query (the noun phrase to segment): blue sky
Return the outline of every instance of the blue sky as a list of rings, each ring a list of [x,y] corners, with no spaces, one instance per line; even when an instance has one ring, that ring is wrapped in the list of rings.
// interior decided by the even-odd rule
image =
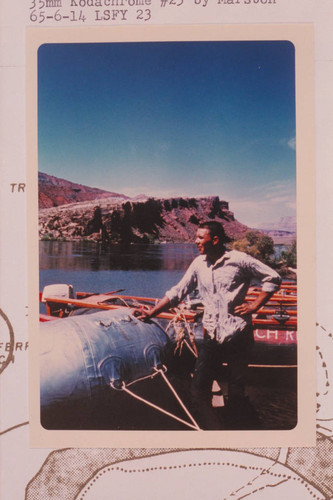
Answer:
[[[38,111],[39,169],[43,172],[76,182],[134,196],[141,193],[155,197],[217,195],[228,201],[237,219],[253,227],[265,221],[275,221],[284,216],[294,216],[296,208],[294,58],[294,47],[288,42],[182,42],[87,44],[48,44],[40,47],[38,57]]]

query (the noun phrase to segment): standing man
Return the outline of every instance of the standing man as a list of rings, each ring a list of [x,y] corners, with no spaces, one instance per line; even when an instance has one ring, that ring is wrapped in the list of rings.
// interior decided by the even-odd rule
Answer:
[[[195,241],[200,254],[191,264],[180,282],[168,291],[162,299],[150,310],[141,312],[139,319],[146,320],[157,315],[161,312],[177,305],[188,294],[198,288],[204,307],[203,323],[204,331],[204,340],[199,350],[191,386],[192,411],[202,428],[214,429],[221,428],[211,408],[211,389],[217,370],[221,365],[222,357],[227,356],[228,362],[228,404],[237,411],[242,411],[242,403],[245,397],[244,390],[249,351],[253,343],[252,319],[251,315],[263,306],[280,286],[281,278],[274,270],[256,259],[242,252],[226,249],[225,244],[228,240],[221,224],[215,221],[208,221],[199,225]],[[245,302],[246,294],[253,278],[261,280],[262,290],[256,299],[250,303]]]

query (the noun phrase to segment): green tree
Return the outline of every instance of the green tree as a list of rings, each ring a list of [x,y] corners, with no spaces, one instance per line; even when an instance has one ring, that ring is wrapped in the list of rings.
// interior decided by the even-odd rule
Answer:
[[[281,252],[281,257],[287,266],[296,269],[297,267],[297,247],[296,240],[293,240],[291,244],[287,249],[286,251]]]
[[[250,231],[246,233],[246,238],[250,246],[257,245],[260,238],[260,233],[256,231]]]
[[[267,235],[264,234],[263,236],[259,238],[259,240],[257,244],[259,252],[265,262],[269,261],[272,255],[274,255],[274,243],[272,239],[272,238]]]
[[[269,236],[264,234],[257,231],[250,231],[246,233],[245,237],[240,239],[233,242],[232,248],[236,250],[242,251],[268,264],[272,265],[272,257],[274,254],[274,244],[273,240]]]

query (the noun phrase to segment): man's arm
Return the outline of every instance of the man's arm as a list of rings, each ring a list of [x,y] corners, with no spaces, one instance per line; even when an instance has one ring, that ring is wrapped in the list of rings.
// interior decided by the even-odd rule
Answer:
[[[262,289],[257,298],[249,303],[245,302],[234,308],[234,314],[242,316],[248,314],[252,314],[258,311],[271,297],[280,287],[281,282],[281,278],[277,272],[257,259],[249,255],[245,255],[243,259],[244,265],[249,271],[251,277],[260,279],[262,283]]]
[[[140,320],[144,321],[156,316],[160,313],[169,309],[171,304],[169,298],[165,295],[155,306],[147,310],[148,309],[137,309],[134,311],[134,315]]]
[[[187,294],[194,290],[197,284],[196,273],[196,264],[197,258],[191,264],[183,277],[177,285],[173,287],[165,293],[165,295],[153,308],[146,310],[143,309],[134,311],[134,313],[138,319],[147,320],[155,316],[164,311],[167,311],[170,307],[174,307],[180,303]]]
[[[250,303],[245,302],[242,304],[234,308],[234,314],[242,316],[248,314],[252,314],[256,312],[264,305],[265,305],[270,298],[273,294],[275,292],[271,292],[261,291],[256,299]]]

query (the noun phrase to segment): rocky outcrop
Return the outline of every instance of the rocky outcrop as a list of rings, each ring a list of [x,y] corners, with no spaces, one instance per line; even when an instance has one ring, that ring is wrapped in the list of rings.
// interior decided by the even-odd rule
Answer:
[[[130,200],[121,202],[112,198],[104,198],[97,201],[69,204],[40,210],[39,221],[39,233],[41,239],[56,239],[67,240],[84,239],[117,243],[154,242],[190,242],[194,240],[197,228],[199,223],[207,220],[214,219],[222,223],[228,236],[232,239],[242,238],[250,228],[236,221],[226,201],[222,201],[217,197],[189,198],[178,198],[162,199],[148,198],[143,201],[136,201]]]
[[[92,188],[84,185],[78,184],[40,172],[39,171],[38,178],[39,200],[39,208],[41,209],[55,207],[66,204],[113,197],[117,201],[124,201],[130,198],[125,195],[102,190],[97,188]]]
[[[41,239],[72,240],[84,239],[98,241],[119,243],[152,242],[189,242],[194,240],[197,228],[199,223],[207,220],[214,219],[222,223],[228,236],[232,239],[242,238],[247,231],[248,227],[236,221],[227,201],[220,200],[218,196],[213,197],[189,198],[176,197],[167,199],[155,199],[142,195],[132,198],[122,194],[107,191],[78,184],[39,172],[39,233]]]

